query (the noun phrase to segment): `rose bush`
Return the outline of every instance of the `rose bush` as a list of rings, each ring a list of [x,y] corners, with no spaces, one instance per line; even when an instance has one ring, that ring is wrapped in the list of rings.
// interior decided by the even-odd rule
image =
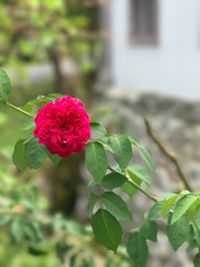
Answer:
[[[153,195],[147,188],[151,182],[150,172],[154,171],[154,163],[150,154],[145,148],[128,135],[114,134],[109,133],[105,127],[96,121],[91,121],[80,100],[68,96],[62,97],[53,95],[42,96],[30,101],[22,108],[17,107],[7,101],[11,90],[11,84],[4,70],[0,69],[0,101],[24,115],[30,123],[25,127],[29,134],[26,138],[18,140],[15,146],[12,159],[17,168],[23,172],[28,168],[33,169],[39,169],[47,156],[57,167],[62,157],[69,157],[73,152],[80,153],[84,148],[86,165],[92,177],[88,185],[89,189],[96,188],[88,197],[88,215],[91,220],[91,226],[96,240],[107,249],[112,250],[125,260],[132,259],[137,267],[145,267],[148,259],[148,246],[153,242],[157,242],[158,221],[162,220],[166,226],[166,233],[174,251],[187,242],[189,246],[188,250],[195,250],[194,267],[200,267],[200,192],[193,192],[184,177],[180,177],[185,190],[178,193],[172,193]],[[42,231],[42,223],[34,224],[38,221],[33,212],[30,215],[30,205],[27,206],[27,202],[21,202],[23,215],[17,213],[19,205],[18,200],[14,210],[12,202],[8,201],[10,206],[1,207],[1,215],[10,217],[3,218],[3,224],[10,224],[12,234],[17,242],[28,239],[30,243],[37,252],[39,247],[37,235],[38,230]],[[124,193],[131,198],[136,195],[136,191],[141,193],[155,203],[144,215],[144,221],[142,225],[131,229],[127,242],[121,224],[121,220],[130,221],[134,217],[124,198]],[[69,246],[63,241],[66,255],[74,252],[74,246]],[[139,154],[146,165],[136,163],[135,152]],[[88,233],[91,237],[83,239],[87,242],[91,240],[92,246],[89,242],[89,251],[94,244],[90,229]],[[61,228],[69,220],[64,218],[60,224]],[[77,254],[83,259],[82,250],[78,250]],[[27,223],[32,232],[27,232]],[[80,243],[85,247],[82,238]],[[178,160],[172,156],[173,162]],[[2,219],[0,215],[0,225],[2,225]],[[96,266],[94,263],[86,266]],[[50,219],[49,224],[54,225]],[[121,266],[120,262],[115,266]],[[36,125],[33,126],[33,119]],[[180,169],[177,174],[181,174]],[[23,226],[26,221],[26,227]]]
[[[83,103],[79,99],[70,97],[71,96],[66,96],[61,98],[57,98],[54,102],[48,103],[39,110],[37,115],[34,120],[36,125],[34,132],[34,136],[38,138],[40,144],[44,144],[51,154],[57,154],[61,157],[65,158],[70,156],[73,152],[80,153],[85,146],[90,137],[90,119],[84,108]]]

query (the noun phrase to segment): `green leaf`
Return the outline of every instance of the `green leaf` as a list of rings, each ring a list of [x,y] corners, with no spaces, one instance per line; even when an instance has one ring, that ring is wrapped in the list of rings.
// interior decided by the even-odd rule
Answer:
[[[185,216],[180,217],[175,223],[171,224],[171,214],[170,214],[167,227],[167,233],[169,241],[175,251],[186,241],[189,239],[190,235],[190,226],[189,222]]]
[[[187,217],[193,219],[195,217],[196,211],[200,205],[200,197],[195,201],[193,203],[187,211]]]
[[[87,187],[89,188],[94,187],[98,185],[98,184],[93,178],[89,180]]]
[[[32,133],[35,127],[35,124],[33,120],[32,119],[32,118],[26,122],[24,128],[23,126],[22,131],[30,133]]]
[[[30,223],[28,222],[23,222],[23,230],[25,235],[31,242],[35,243],[39,242],[43,240],[43,237],[41,233],[38,225],[31,222]]]
[[[195,201],[197,200],[198,196],[196,195],[190,194],[188,194],[184,196],[177,202],[175,207],[174,210],[172,217],[171,223],[173,224],[174,223],[187,211],[194,202]]]
[[[38,169],[42,164],[47,155],[46,149],[44,145],[40,144],[38,144],[38,139],[34,137],[32,137],[25,145],[25,156],[28,166],[32,169]]]
[[[88,169],[94,178],[97,183],[101,182],[101,181],[105,174],[107,169],[108,165],[107,157],[104,149],[102,145],[96,142],[91,142],[87,144],[85,151],[86,161],[86,165]]]
[[[199,253],[195,256],[194,261],[194,267],[200,267],[200,254]]]
[[[153,171],[155,170],[155,165],[153,159],[151,155],[146,149],[145,147],[139,144],[131,137],[129,137],[130,142],[132,143],[137,150],[141,157],[145,162],[149,169]]]
[[[111,190],[118,187],[122,186],[127,180],[127,178],[121,174],[117,172],[112,172],[108,174],[102,179],[101,185],[105,188]]]
[[[0,101],[7,101],[8,97],[11,92],[12,88],[11,89],[11,84],[9,78],[6,73],[1,67],[0,70]]]
[[[175,194],[177,195],[174,195],[165,201],[162,206],[161,211],[162,216],[163,216],[167,215],[170,210],[175,202],[183,196],[184,195],[179,194]]]
[[[135,176],[136,177],[142,181],[147,184],[150,184],[151,183],[151,179],[146,170],[143,166],[136,164],[132,165],[129,165],[127,168],[127,172],[130,178],[134,180]]]
[[[106,150],[112,153],[113,153],[113,151],[110,145],[110,143],[108,143],[109,139],[108,137],[102,137],[100,138],[95,140],[96,142],[101,144],[104,148]]]
[[[65,221],[67,228],[68,233],[75,236],[80,236],[82,233],[81,225],[77,222],[72,220],[67,219],[69,220],[66,221],[65,219]]]
[[[27,168],[27,164],[25,156],[25,145],[24,143],[25,139],[21,139],[23,140],[20,140],[16,143],[13,154],[12,158],[13,162],[19,170],[23,172]]]
[[[136,193],[138,189],[129,181],[128,181],[124,183],[121,188],[122,188],[123,191],[130,197],[131,197]],[[137,181],[135,177],[134,183],[135,182],[139,187],[141,183],[141,180],[138,179]]]
[[[0,226],[2,226],[6,224],[10,221],[11,217],[11,215],[9,214],[3,214],[1,215],[0,216]]]
[[[148,220],[153,221],[155,221],[161,218],[161,209],[163,204],[162,202],[158,202],[154,204],[151,208],[148,213]]]
[[[200,227],[200,206],[198,207],[197,207],[196,211],[195,209],[194,219],[199,229]]]
[[[120,225],[116,219],[107,211],[103,209],[99,209],[96,214],[92,216],[91,223],[96,240],[107,248],[116,252],[117,248],[121,242],[122,238],[122,229]]]
[[[91,192],[88,199],[88,214],[89,218],[91,218],[93,214],[93,210],[95,205],[96,205],[98,198],[98,196]]]
[[[124,220],[128,220],[132,219],[132,215],[129,211],[126,204],[122,198],[116,194],[112,192],[105,192],[100,196],[100,200],[101,202],[110,213],[118,219]]]
[[[145,162],[150,170],[154,171],[155,169],[155,165],[153,159],[151,155],[143,146],[139,145],[137,148],[141,157],[142,157]]]
[[[101,137],[106,135],[107,133],[107,131],[105,127],[98,122],[97,121],[93,121],[89,123],[91,124],[90,125],[92,132],[96,134],[96,135]]]
[[[54,165],[54,166],[58,166],[58,165],[62,159],[59,155],[53,154],[52,154],[48,151],[47,153],[49,158],[52,162]]]
[[[193,231],[193,226],[191,226],[190,229],[190,235],[188,239],[188,246],[187,251],[190,252],[197,248],[198,246],[195,236],[194,229]]]
[[[32,245],[33,246],[29,246],[28,249],[29,254],[30,254],[37,257],[38,256],[43,256],[48,254],[48,252],[38,248]]]
[[[195,242],[196,240],[196,245],[198,246],[196,246],[199,250],[200,246],[200,232],[198,228],[198,227],[194,221],[193,220],[191,224],[192,226],[193,231]]]
[[[109,139],[110,144],[113,151],[113,154],[115,159],[118,163],[120,167],[122,170],[126,168],[132,156],[132,149],[131,144],[127,136],[123,135],[120,135],[116,136],[111,136]]]
[[[14,238],[17,242],[21,241],[24,236],[23,225],[21,221],[17,220],[16,220],[12,222],[11,227],[11,233]]]
[[[139,266],[137,267],[145,267],[146,262],[148,258],[148,249],[145,238],[144,237],[141,233],[137,232],[139,233],[133,233],[130,237],[127,244],[127,251],[132,260]]]
[[[142,226],[140,230],[144,237],[149,240],[153,241],[157,241],[157,224],[153,221],[145,221],[145,222]]]
[[[170,209],[172,209],[172,208],[179,199],[185,195],[190,193],[190,192],[186,190],[184,191],[183,191],[179,194],[172,194],[171,192],[167,200],[164,201],[166,202],[164,202],[161,210],[162,216],[168,215],[166,214],[169,213]]]
[[[65,261],[65,257],[68,252],[74,247],[71,245],[66,244],[64,241],[60,241],[56,244],[55,248],[56,254],[59,259],[60,259],[61,263],[65,264],[64,263]]]

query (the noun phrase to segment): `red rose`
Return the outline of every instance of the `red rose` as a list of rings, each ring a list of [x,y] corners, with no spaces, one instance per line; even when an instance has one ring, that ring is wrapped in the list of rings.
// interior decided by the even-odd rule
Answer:
[[[34,120],[36,125],[33,135],[38,138],[40,144],[44,144],[50,152],[52,154],[57,154],[61,157],[65,158],[70,156],[73,152],[80,153],[85,146],[87,142],[90,137],[90,119],[84,108],[83,104],[79,99],[70,97],[71,96],[67,96],[60,98],[56,99],[55,102],[47,103],[39,110],[37,115]]]

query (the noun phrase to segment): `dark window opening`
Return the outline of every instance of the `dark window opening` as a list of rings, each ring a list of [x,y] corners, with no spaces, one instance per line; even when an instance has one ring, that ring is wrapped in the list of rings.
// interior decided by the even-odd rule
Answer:
[[[130,0],[130,37],[131,43],[140,44],[157,44],[158,42],[158,0]]]

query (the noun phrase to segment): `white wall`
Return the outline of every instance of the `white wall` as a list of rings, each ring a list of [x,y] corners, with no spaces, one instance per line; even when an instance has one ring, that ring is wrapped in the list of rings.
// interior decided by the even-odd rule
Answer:
[[[200,99],[200,0],[158,0],[160,17],[159,30],[160,41],[157,47],[147,47],[135,46],[129,43],[128,38],[128,22],[129,0],[110,0],[112,4],[111,12],[112,30],[112,73],[115,84],[129,90],[138,89],[142,89],[146,91],[156,91],[160,93],[194,99]]]

